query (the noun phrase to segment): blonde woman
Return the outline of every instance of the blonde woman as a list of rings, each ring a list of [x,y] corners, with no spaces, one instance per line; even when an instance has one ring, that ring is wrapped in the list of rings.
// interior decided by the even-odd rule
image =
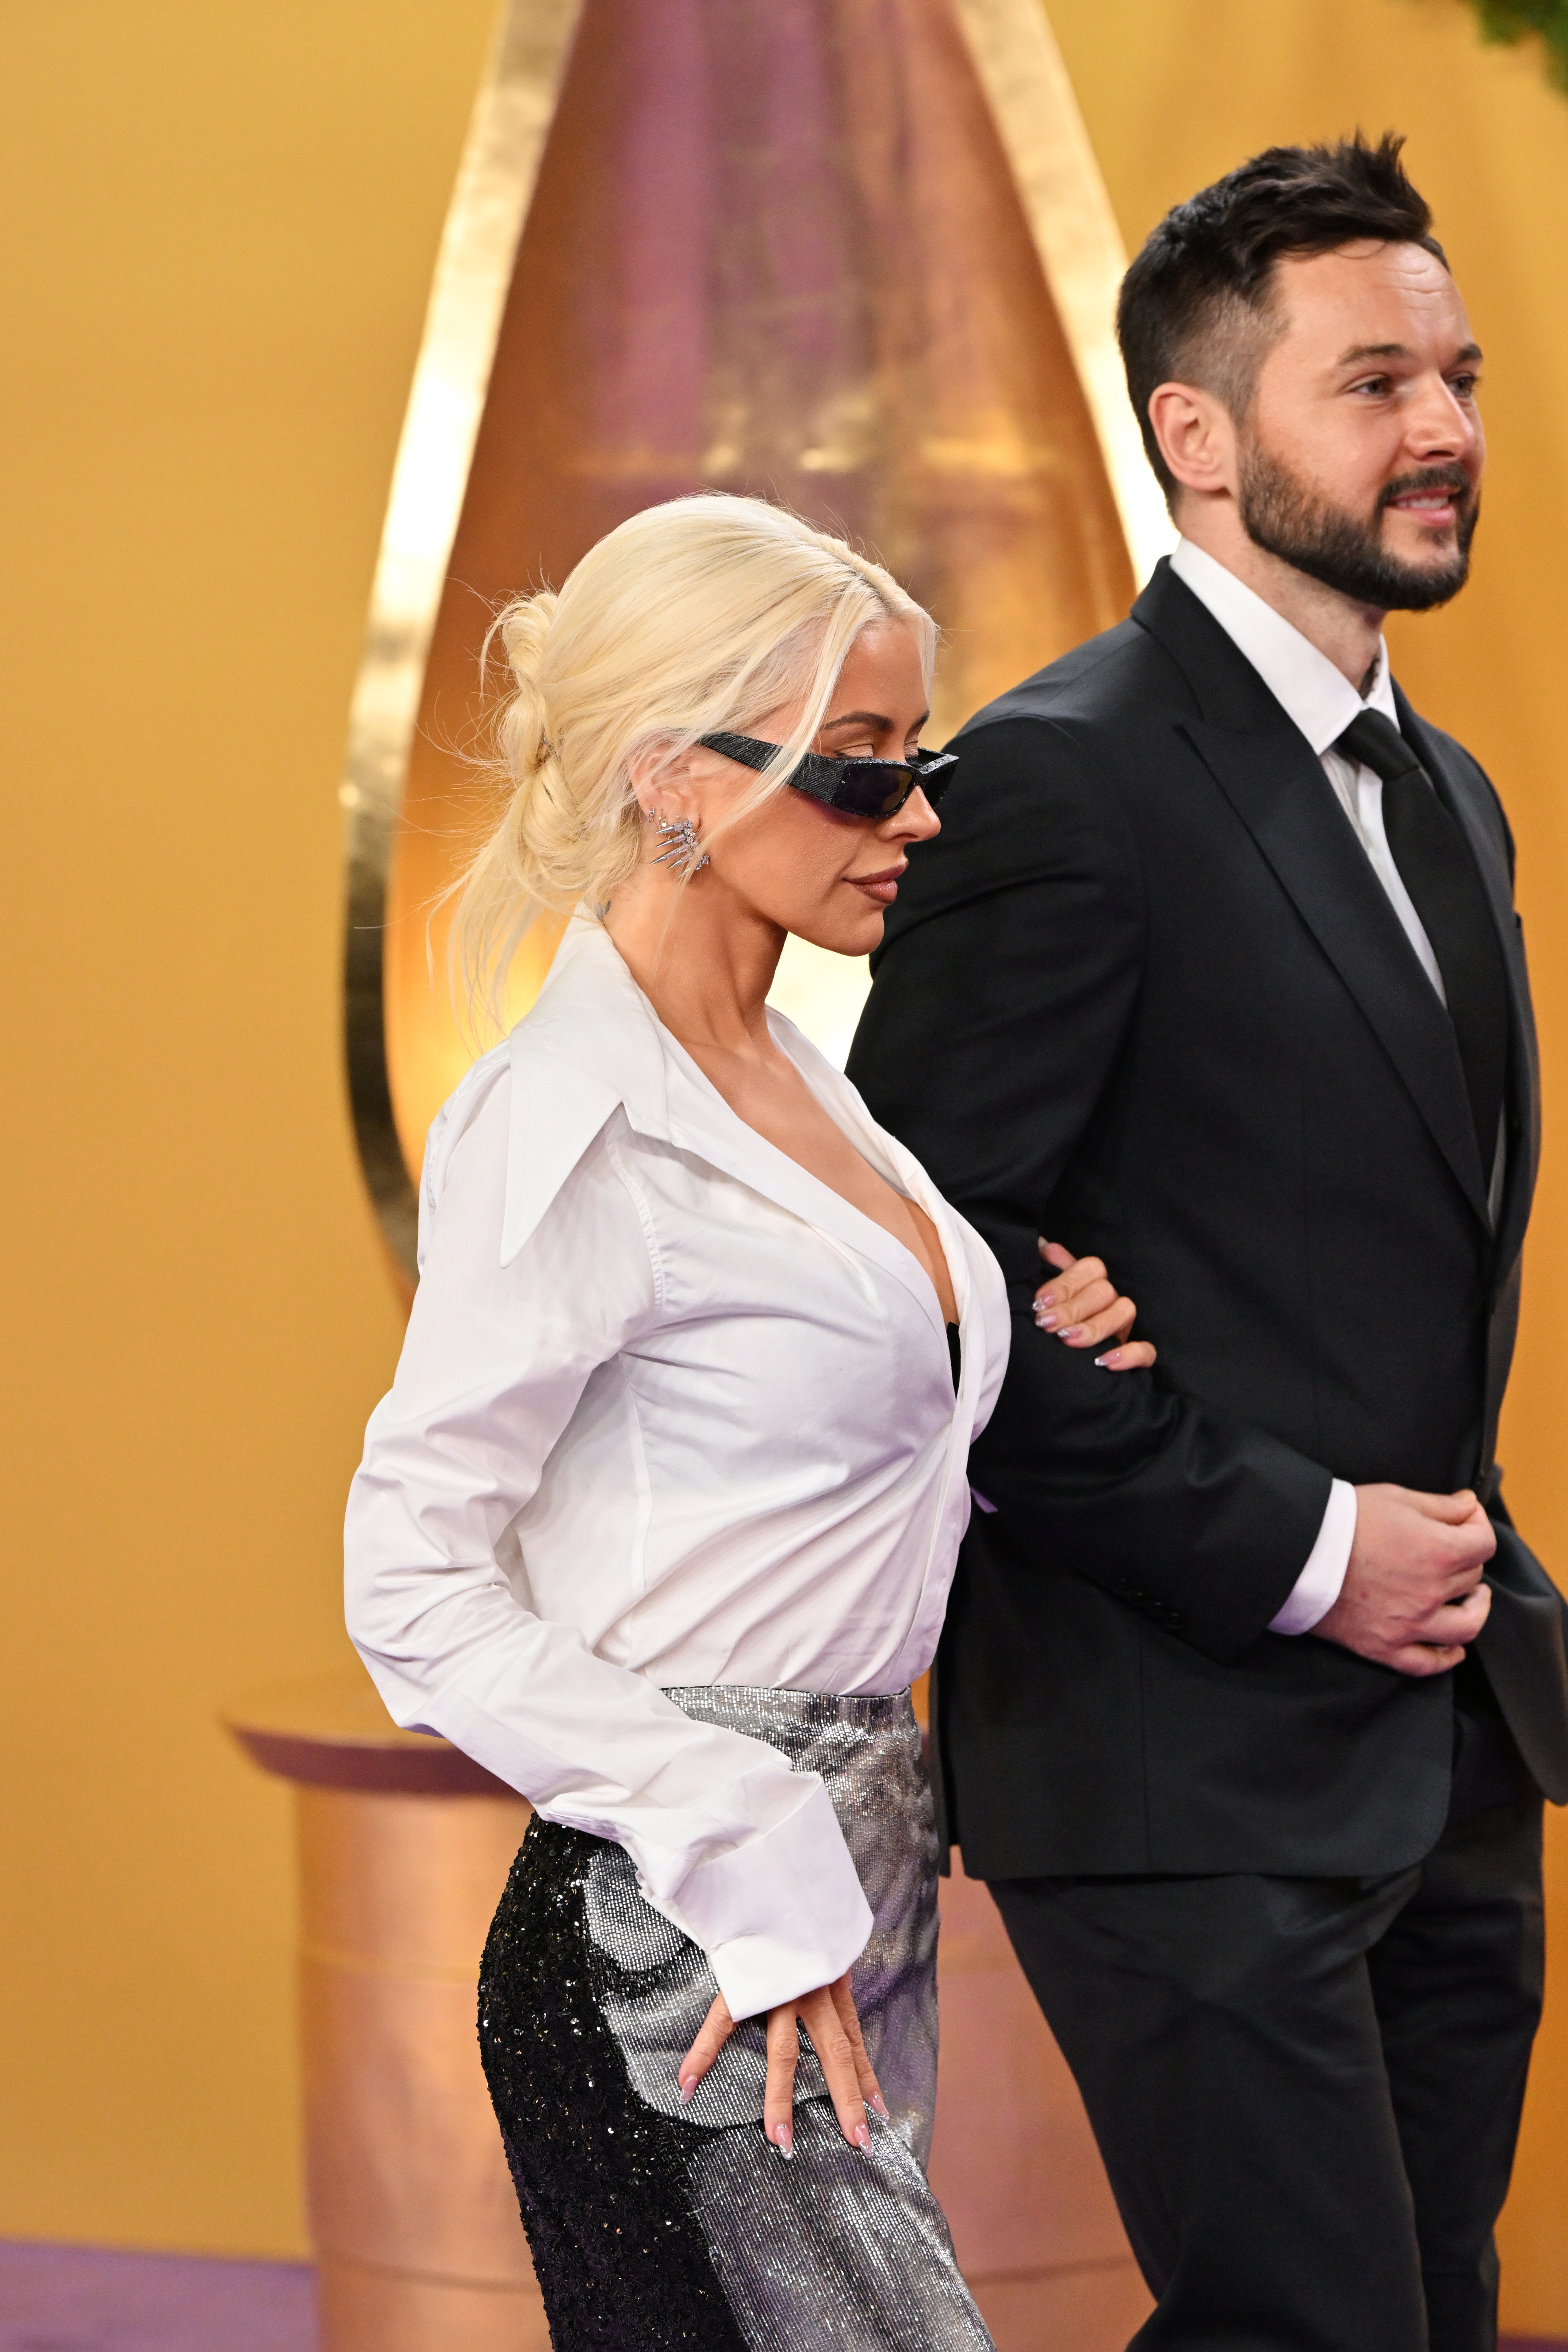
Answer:
[[[857,957],[875,947],[910,846],[939,829],[931,803],[948,762],[919,751],[935,640],[931,620],[876,564],[761,502],[707,497],[647,510],[607,536],[553,594],[517,602],[499,624],[516,688],[501,728],[510,800],[459,901],[458,950],[476,996],[492,998],[526,920],[542,905],[577,908],[535,1010],[473,1068],[431,1128],[421,1192],[421,1282],[394,1390],[373,1416],[347,1517],[348,1623],[395,1718],[452,1738],[537,1808],[483,1955],[480,2044],[557,2347],[985,2347],[989,2343],[924,2177],[935,2079],[935,1834],[908,1685],[931,1661],[969,1503],[965,1456],[995,1397],[1008,1349],[1008,1308],[995,1261],[838,1073],[764,1003],[787,934]],[[1091,1264],[1057,1255],[1079,1346],[1127,1332],[1131,1311]],[[1142,1343],[1112,1350],[1119,1367],[1151,1360]]]

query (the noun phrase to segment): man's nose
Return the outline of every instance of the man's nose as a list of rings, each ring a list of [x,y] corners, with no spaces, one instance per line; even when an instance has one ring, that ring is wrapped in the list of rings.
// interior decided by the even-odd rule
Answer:
[[[1476,418],[1440,376],[1424,384],[1406,415],[1406,446],[1425,461],[1463,460],[1474,456],[1479,441]]]

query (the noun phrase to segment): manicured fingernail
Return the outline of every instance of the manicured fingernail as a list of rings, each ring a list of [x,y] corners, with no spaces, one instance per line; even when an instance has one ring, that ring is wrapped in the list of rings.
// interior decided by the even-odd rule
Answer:
[[[1082,1336],[1083,1327],[1074,1325],[1061,1331],[1058,1335],[1064,1341],[1070,1341]]]
[[[793,2160],[794,2152],[792,2126],[786,2123],[781,2123],[774,2129],[774,2141],[779,2153],[786,2160]]]
[[[889,2111],[879,2093],[874,2093],[868,2103],[872,2109],[882,2121],[886,2122],[890,2120]]]
[[[855,2144],[864,2152],[868,2152],[870,2145],[869,2126],[862,2123],[855,2126],[852,2137]]]
[[[1047,1331],[1055,1331],[1060,1318],[1047,1307],[1040,1307],[1036,1310],[1035,1318],[1037,1328]]]
[[[1114,1349],[1093,1360],[1096,1368],[1113,1368],[1121,1361],[1121,1349]]]
[[[679,2093],[680,2102],[683,2105],[690,2101],[694,2094],[696,2086],[696,2077],[684,2077],[679,2078]]]

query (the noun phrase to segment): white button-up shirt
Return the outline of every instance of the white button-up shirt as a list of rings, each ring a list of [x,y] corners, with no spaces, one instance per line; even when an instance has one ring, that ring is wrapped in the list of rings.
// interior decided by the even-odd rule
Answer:
[[[716,1683],[864,1695],[898,1691],[931,1664],[968,1513],[966,1453],[993,1408],[1007,1357],[1010,1318],[996,1261],[899,1142],[874,1124],[852,1086],[784,1019],[770,1013],[773,1038],[866,1160],[934,1221],[962,1318],[957,1400],[942,1311],[925,1269],[908,1249],[742,1121],[656,1016],[602,926],[574,920],[534,1011],[466,1077],[431,1127],[420,1193],[420,1283],[393,1390],[373,1414],[346,1519],[349,1629],[395,1721],[445,1735],[555,1820],[625,1845],[648,1900],[705,1949],[733,2014],[751,2015],[842,1974],[863,1948],[871,1917],[825,1790],[765,1743],[686,1717],[662,1688]]]
[[[1398,727],[1385,645],[1381,637],[1372,681],[1364,698],[1328,657],[1268,604],[1207,552],[1183,538],[1171,556],[1171,567],[1226,631],[1318,755],[1331,786],[1430,982],[1447,1003],[1435,953],[1390,851],[1383,814],[1383,781],[1374,772],[1331,748],[1363,709],[1374,709]],[[1333,1603],[1342,1588],[1356,1528],[1355,1489],[1336,1478],[1318,1538],[1300,1577],[1270,1630],[1294,1635],[1312,1629]]]

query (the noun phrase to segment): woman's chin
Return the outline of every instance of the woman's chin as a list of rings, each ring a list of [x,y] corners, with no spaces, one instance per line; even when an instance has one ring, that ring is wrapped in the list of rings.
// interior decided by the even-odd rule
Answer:
[[[859,958],[870,954],[881,944],[886,908],[869,901],[862,908],[835,909],[807,923],[790,927],[796,936],[823,950],[849,958]]]

